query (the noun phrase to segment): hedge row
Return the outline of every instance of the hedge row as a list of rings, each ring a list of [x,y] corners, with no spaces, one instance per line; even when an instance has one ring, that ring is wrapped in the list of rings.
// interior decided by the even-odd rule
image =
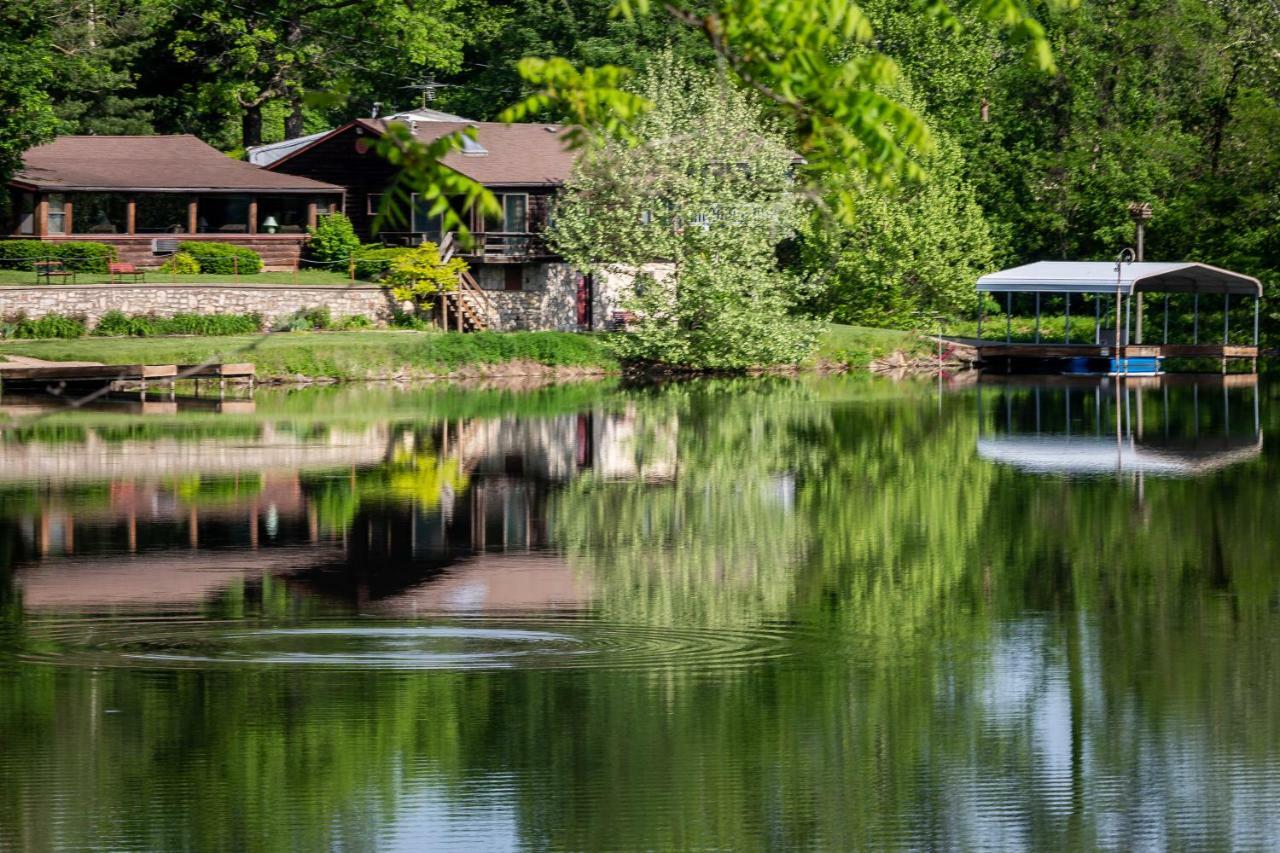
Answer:
[[[144,337],[170,335],[224,336],[255,333],[262,328],[263,320],[259,314],[214,314],[210,315],[180,314],[170,317],[159,317],[153,314],[127,315],[118,311],[111,311],[103,315],[91,332],[85,315],[48,314],[34,320],[23,314],[8,315],[0,320],[0,338],[20,339],[41,338],[81,338],[91,333],[96,336],[129,336]]]
[[[243,314],[201,314],[183,313],[168,317],[146,314],[127,315],[119,310],[106,312],[91,330],[85,316],[52,313],[34,320],[21,313],[0,317],[0,338],[79,338],[88,335],[122,337],[151,337],[171,335],[222,336],[253,334],[263,330],[263,317],[257,313]],[[373,324],[367,317],[356,315],[333,318],[327,306],[301,310],[277,322],[272,331],[351,330],[371,328]]]
[[[210,274],[256,274],[262,270],[262,259],[254,250],[232,244],[197,241],[184,241],[179,246],[180,251],[185,252],[197,262],[201,273]]]
[[[17,239],[0,241],[0,269],[33,270],[35,262],[46,260],[61,260],[67,269],[79,272],[106,273],[108,263],[118,260],[115,246],[100,243],[83,241],[49,242],[34,240]]]

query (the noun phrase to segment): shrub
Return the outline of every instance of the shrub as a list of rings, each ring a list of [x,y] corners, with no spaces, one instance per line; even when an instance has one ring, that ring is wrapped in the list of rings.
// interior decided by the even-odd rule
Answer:
[[[171,317],[160,317],[153,314],[134,315],[128,316],[119,311],[111,311],[102,316],[92,334],[100,336],[131,336],[144,337],[168,335],[226,336],[257,333],[261,328],[263,319],[257,314],[178,314]]]
[[[30,319],[24,314],[8,315],[0,324],[0,330],[6,338],[82,338],[87,332],[86,318],[82,315],[66,315],[51,313],[36,319]]]
[[[0,269],[32,270],[34,262],[40,260],[62,260],[67,269],[79,272],[91,272],[106,273],[108,263],[117,259],[116,247],[105,244],[85,241],[51,242],[18,239],[0,241]]]
[[[460,274],[468,269],[462,258],[455,257],[446,262],[442,260],[438,246],[430,241],[395,258],[385,278],[391,284],[394,297],[400,301],[412,301],[420,304],[434,298],[439,294],[458,289]]]
[[[236,273],[242,274],[255,274],[262,271],[261,257],[253,250],[227,243],[196,241],[186,241],[179,245],[180,251],[189,254],[198,264],[202,273],[226,275]]]
[[[365,247],[357,255],[355,261],[355,272],[356,278],[367,281],[374,281],[384,276],[395,260],[413,250],[408,248],[398,247]]]
[[[277,321],[274,331],[305,331],[330,329],[331,323],[331,314],[328,307],[322,306],[298,310],[284,319]]]
[[[180,275],[195,275],[201,272],[200,263],[189,253],[181,250],[173,255],[160,266],[162,272]]]
[[[335,321],[331,327],[333,330],[344,331],[352,331],[372,328],[374,324],[367,316],[359,314],[346,316]]]
[[[308,256],[319,262],[346,262],[352,255],[360,253],[361,245],[350,220],[343,213],[334,213],[321,218],[317,226],[308,229],[309,237],[307,248]]]

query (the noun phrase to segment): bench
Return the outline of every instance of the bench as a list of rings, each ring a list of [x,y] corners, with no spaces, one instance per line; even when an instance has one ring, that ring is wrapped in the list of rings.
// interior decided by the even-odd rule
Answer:
[[[51,285],[53,278],[68,279],[74,284],[76,273],[67,269],[62,261],[54,260],[47,261],[37,261],[32,264],[36,277],[36,283],[40,284],[42,278]]]
[[[113,284],[117,277],[131,276],[134,283],[140,280],[145,283],[145,273],[137,268],[135,264],[128,262],[114,262],[108,264],[108,271],[109,279]]]
[[[628,327],[636,322],[637,318],[635,312],[622,310],[613,312],[608,326],[611,331],[626,331]]]

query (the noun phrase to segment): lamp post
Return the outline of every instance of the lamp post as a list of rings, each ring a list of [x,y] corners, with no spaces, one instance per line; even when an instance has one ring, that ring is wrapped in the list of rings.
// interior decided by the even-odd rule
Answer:
[[[1151,203],[1141,202],[1133,202],[1128,205],[1128,214],[1135,224],[1136,236],[1135,243],[1136,247],[1135,254],[1137,262],[1144,262],[1144,249],[1145,223],[1153,217],[1153,209]],[[1143,344],[1143,296],[1135,293],[1136,309],[1135,343]]]

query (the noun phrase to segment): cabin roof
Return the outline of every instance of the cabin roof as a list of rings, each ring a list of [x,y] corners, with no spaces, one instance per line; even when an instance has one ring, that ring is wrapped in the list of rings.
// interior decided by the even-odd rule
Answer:
[[[305,193],[341,193],[341,187],[307,178],[263,170],[249,163],[228,157],[192,134],[150,136],[62,136],[49,143],[35,147],[25,153],[23,166],[12,179],[13,184],[28,189],[46,191],[163,191]]]
[[[976,285],[979,292],[1103,293],[1113,295],[1119,292],[1126,295],[1138,292],[1228,293],[1261,296],[1261,283],[1254,277],[1195,262],[1137,262],[1117,264],[1113,262],[1041,261],[981,276]]]
[[[433,120],[410,122],[415,138],[426,144],[456,131],[475,128],[476,140],[468,146],[469,150],[451,152],[442,159],[444,165],[482,184],[501,187],[542,187],[559,185],[569,177],[576,155],[564,145],[564,127],[551,124],[509,124],[497,122],[446,121]],[[298,154],[325,144],[353,126],[381,135],[387,127],[388,119],[359,119],[291,152],[265,167],[276,170]]]

